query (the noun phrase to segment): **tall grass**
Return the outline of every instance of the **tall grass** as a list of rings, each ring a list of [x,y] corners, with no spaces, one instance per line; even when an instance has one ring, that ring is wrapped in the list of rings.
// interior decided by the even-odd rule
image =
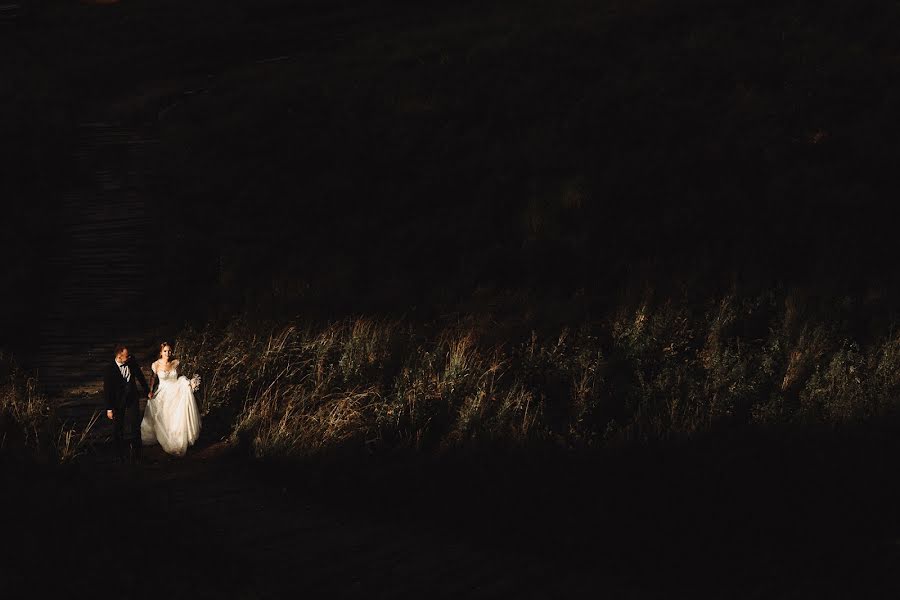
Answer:
[[[101,415],[101,411],[95,411],[87,423],[82,429],[74,426],[61,425],[58,429],[54,447],[58,461],[63,464],[70,463],[86,452],[88,445],[90,433],[96,425],[99,420]]]
[[[0,452],[22,450],[32,453],[37,452],[44,437],[44,430],[51,413],[51,407],[46,397],[39,392],[36,379],[23,372],[12,358],[0,352],[0,428]]]
[[[40,391],[37,379],[20,368],[12,357],[0,351],[0,457],[12,456],[18,459],[50,460],[61,464],[70,463],[86,451],[89,435],[99,419],[100,413],[96,412],[85,426],[80,427],[67,423],[58,423],[50,400]]]
[[[199,395],[203,414],[230,414],[232,438],[246,444],[256,456],[307,457],[338,452],[421,451],[503,446],[510,448],[547,444],[574,449],[687,437],[731,427],[782,424],[842,425],[895,414],[900,386],[900,335],[887,330],[864,348],[839,326],[807,313],[798,317],[791,294],[743,298],[731,294],[699,308],[690,302],[640,300],[599,321],[546,338],[533,333],[524,339],[485,343],[486,332],[472,327],[452,327],[428,336],[408,322],[357,318],[316,327],[294,323],[254,325],[239,319],[223,327],[183,332],[177,349],[188,368],[203,375],[205,384]]]

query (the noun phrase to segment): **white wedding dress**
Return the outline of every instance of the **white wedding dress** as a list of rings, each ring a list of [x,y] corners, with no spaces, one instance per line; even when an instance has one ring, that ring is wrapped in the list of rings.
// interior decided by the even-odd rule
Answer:
[[[158,369],[154,363],[153,369],[159,380],[158,391],[148,400],[141,425],[141,437],[143,445],[150,445],[158,443],[167,453],[182,457],[191,445],[197,440],[200,430],[200,416],[190,382],[186,377],[178,375],[174,365],[168,370]]]

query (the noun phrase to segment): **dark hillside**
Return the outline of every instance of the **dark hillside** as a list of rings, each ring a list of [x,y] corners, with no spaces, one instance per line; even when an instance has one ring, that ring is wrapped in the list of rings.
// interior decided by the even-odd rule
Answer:
[[[20,49],[15,95],[3,110],[7,126],[16,127],[17,172],[41,172],[47,153],[64,146],[68,120],[89,119],[105,103],[119,120],[153,125],[163,141],[155,193],[178,218],[167,236],[178,249],[178,266],[211,283],[212,297],[229,309],[262,304],[269,310],[328,315],[416,310],[428,318],[451,312],[536,313],[547,319],[577,319],[617,301],[622,286],[649,283],[664,296],[686,286],[699,298],[736,285],[751,293],[779,283],[833,295],[893,292],[896,283],[890,263],[898,247],[893,231],[900,58],[900,10],[891,2],[791,2],[768,6],[747,2],[503,2],[481,3],[339,2],[134,2],[105,6],[53,4],[36,8],[9,39]]]

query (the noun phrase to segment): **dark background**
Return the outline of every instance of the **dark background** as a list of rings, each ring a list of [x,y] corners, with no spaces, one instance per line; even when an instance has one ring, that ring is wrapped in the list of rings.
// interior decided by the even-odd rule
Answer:
[[[35,325],[60,298],[67,236],[66,194],[89,186],[91,175],[76,158],[85,122],[104,121],[160,140],[136,167],[151,173],[140,191],[153,205],[157,293],[144,301],[167,304],[166,337],[182,325],[224,321],[242,312],[261,321],[324,321],[353,315],[402,317],[429,325],[472,321],[501,341],[599,320],[638,298],[676,299],[703,312],[726,294],[800,298],[804,319],[834,324],[860,344],[892,331],[897,311],[897,164],[900,127],[900,4],[884,0],[836,1],[662,0],[450,1],[131,0],[105,5],[50,1],[24,2],[17,18],[0,22],[0,222],[0,350],[32,350]],[[579,589],[592,595],[604,585],[650,597],[688,589],[717,598],[723,588],[746,597],[876,597],[897,584],[896,422],[834,429],[725,428],[683,443],[636,444],[596,455],[538,448],[531,456],[476,452],[445,464],[428,456],[305,465],[197,460],[155,466],[132,477],[98,469],[9,472],[10,489],[33,479],[0,525],[27,542],[3,546],[17,580],[96,589],[98,559],[139,582],[147,563],[177,568],[211,596],[261,586],[308,591],[286,546],[308,534],[282,538],[275,494],[293,511],[313,497],[322,510],[355,515],[366,524],[388,515],[425,534],[445,530],[505,556],[528,551],[547,561],[546,586],[559,585],[563,566],[597,582]],[[105,524],[114,537],[98,536],[110,490],[138,498],[136,517],[123,501],[111,513],[137,525],[185,523],[174,553],[161,537],[138,549],[137,565],[114,548],[128,528]],[[739,338],[762,341],[774,320],[764,317],[737,325]],[[213,531],[207,508],[221,502],[224,526]],[[344,565],[337,559],[324,572],[344,580]],[[175,577],[144,593],[171,593]]]
[[[166,215],[158,231],[186,291],[180,302],[187,321],[244,310],[267,316],[302,314],[317,319],[362,313],[402,314],[425,320],[475,314],[531,327],[587,320],[615,306],[631,290],[652,289],[658,297],[687,294],[699,301],[731,289],[749,293],[792,286],[829,299],[877,297],[875,310],[890,314],[896,285],[895,170],[900,84],[900,8],[887,2],[659,2],[195,2],[134,1],[106,7],[55,2],[26,4],[20,18],[3,32],[2,147],[8,211],[3,223],[5,289],[4,331],[19,332],[40,310],[40,299],[52,298],[54,275],[41,258],[55,242],[54,202],[77,177],[70,155],[77,123],[99,116],[153,131],[162,141],[148,188]]]

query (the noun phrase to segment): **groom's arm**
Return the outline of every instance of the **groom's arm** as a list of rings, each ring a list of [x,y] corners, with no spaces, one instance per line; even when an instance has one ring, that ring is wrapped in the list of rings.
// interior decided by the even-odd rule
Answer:
[[[111,369],[108,367],[104,369],[104,377],[103,392],[107,411],[112,411],[115,407],[115,385],[111,377]]]

